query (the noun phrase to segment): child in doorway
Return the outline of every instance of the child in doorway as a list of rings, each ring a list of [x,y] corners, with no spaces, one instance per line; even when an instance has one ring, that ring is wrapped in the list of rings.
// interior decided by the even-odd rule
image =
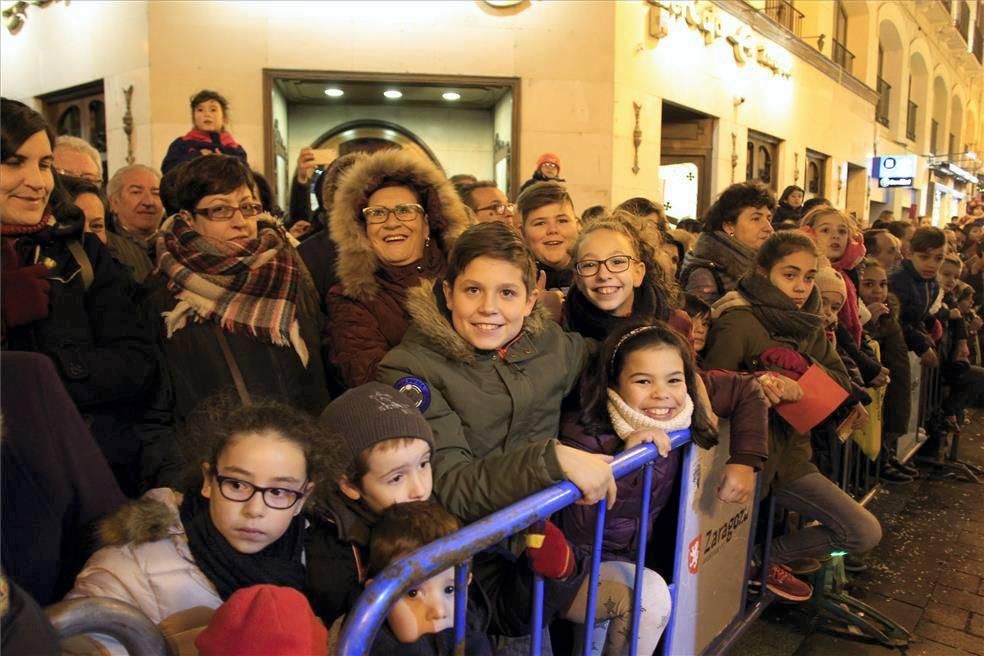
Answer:
[[[454,652],[455,570],[450,568],[408,589],[391,610],[386,624],[380,631],[369,653],[373,656],[405,656],[449,655]],[[367,584],[390,564],[408,555],[417,549],[459,530],[461,526],[459,521],[438,504],[426,500],[393,505],[383,513],[373,530],[371,541]],[[489,615],[488,602],[479,586],[473,583],[469,588],[464,653],[470,655],[491,656],[493,649],[488,635]]]
[[[193,124],[193,129],[183,136],[176,139],[171,143],[161,166],[161,171],[164,175],[177,164],[195,159],[200,156],[218,154],[234,156],[246,163],[248,155],[227,130],[229,103],[220,93],[210,90],[201,90],[190,99]]]
[[[818,246],[807,236],[795,231],[783,231],[770,236],[756,254],[755,269],[740,279],[735,291],[721,298],[713,307],[716,316],[709,335],[705,356],[705,365],[735,371],[772,371],[782,388],[778,394],[765,389],[772,406],[801,399],[803,392],[797,380],[813,363],[822,368],[840,387],[850,390],[846,369],[823,332],[822,301],[814,283],[819,265]],[[876,518],[820,473],[811,461],[810,439],[798,433],[774,411],[770,415],[769,455],[763,470],[762,489],[771,491],[782,505],[815,520],[819,524],[774,539],[771,550],[773,561],[768,573],[767,587],[778,595],[793,601],[805,601],[812,593],[810,586],[794,578],[785,564],[799,558],[813,558],[841,549],[862,554],[875,546],[881,539],[881,528]]]

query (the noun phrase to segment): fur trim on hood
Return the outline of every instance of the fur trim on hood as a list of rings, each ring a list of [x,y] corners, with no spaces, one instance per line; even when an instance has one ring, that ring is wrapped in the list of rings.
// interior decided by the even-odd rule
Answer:
[[[345,295],[365,303],[374,299],[380,288],[375,274],[381,264],[370,245],[361,211],[367,204],[369,196],[381,187],[382,182],[404,184],[416,190],[429,221],[430,237],[447,257],[454,240],[471,224],[470,217],[452,184],[434,163],[410,152],[398,150],[379,151],[355,163],[341,178],[333,199],[329,229],[331,238],[337,246],[337,273]]]
[[[179,522],[177,510],[154,498],[143,498],[126,503],[99,523],[98,531],[99,541],[102,546],[120,546],[131,543],[141,544],[160,540],[171,534],[175,524]]]
[[[444,299],[443,291],[438,286],[442,281],[425,281],[420,285],[408,290],[405,306],[412,319],[412,324],[428,341],[428,346],[451,360],[474,362],[478,353],[475,348],[456,332],[450,320]],[[549,310],[537,302],[530,315],[524,320],[524,332],[530,335],[537,335],[545,329],[547,321],[551,321]]]

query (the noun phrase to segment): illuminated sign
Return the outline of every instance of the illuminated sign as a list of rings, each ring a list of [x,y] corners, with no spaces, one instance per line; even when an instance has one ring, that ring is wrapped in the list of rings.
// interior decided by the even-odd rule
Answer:
[[[949,163],[948,166],[952,174],[955,176],[973,184],[978,184],[978,177],[953,163]]]
[[[917,159],[916,155],[891,155],[874,158],[872,169],[873,175],[878,179],[880,188],[912,187],[916,173]]]
[[[756,39],[753,32],[744,24],[731,27],[726,27],[719,13],[711,6],[699,6],[697,0],[648,0],[650,5],[649,32],[652,37],[659,38],[666,36],[667,32],[661,21],[661,10],[676,19],[683,19],[690,27],[703,35],[705,45],[711,45],[723,37],[731,47],[736,61],[740,64],[753,60],[764,68],[783,78],[790,78],[792,71],[791,57],[787,53],[770,42],[762,39]]]

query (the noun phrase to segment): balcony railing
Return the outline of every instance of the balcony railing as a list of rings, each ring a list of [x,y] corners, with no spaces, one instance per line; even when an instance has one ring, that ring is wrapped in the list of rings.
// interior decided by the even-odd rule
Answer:
[[[766,0],[765,13],[768,16],[774,21],[788,30],[794,33],[797,37],[801,36],[801,25],[804,14],[795,8],[792,1],[788,0]]]
[[[834,62],[849,73],[853,74],[853,63],[856,56],[848,50],[845,45],[834,39],[832,41],[832,53],[831,57]]]
[[[969,41],[970,13],[970,9],[966,1],[967,0],[958,0],[957,9],[957,15],[955,21],[955,26],[964,41]]]
[[[906,133],[907,139],[914,141],[916,140],[916,127],[918,118],[918,105],[910,100],[907,106]]]
[[[934,118],[931,121],[930,148],[930,152],[934,154],[939,153],[938,148],[939,124]]]
[[[878,102],[876,110],[876,118],[877,122],[887,127],[889,126],[889,114],[891,87],[886,81],[879,77],[877,81]]]

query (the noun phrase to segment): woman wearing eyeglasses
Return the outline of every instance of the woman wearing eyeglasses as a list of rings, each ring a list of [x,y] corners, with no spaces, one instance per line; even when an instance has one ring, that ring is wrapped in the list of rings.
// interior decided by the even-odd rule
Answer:
[[[320,323],[316,292],[303,264],[281,228],[264,212],[254,193],[254,179],[248,167],[237,158],[220,155],[196,159],[184,165],[175,181],[174,202],[180,210],[165,221],[156,242],[156,261],[159,271],[146,305],[157,328],[175,391],[175,418],[180,426],[203,399],[223,391],[236,395],[244,402],[257,398],[281,401],[313,413],[320,411],[328,400],[319,345]]]
[[[198,607],[214,610],[239,589],[262,584],[290,587],[317,596],[323,583],[307,580],[307,569],[318,556],[306,551],[307,523],[302,511],[313,494],[326,493],[340,474],[337,440],[318,428],[314,420],[283,404],[265,402],[243,407],[214,402],[196,418],[193,483],[180,497],[167,489],[154,490],[139,501],[130,503],[102,523],[100,536],[104,544],[87,562],[68,597],[107,597],[135,605],[156,625],[176,613]],[[110,642],[111,653],[126,653]],[[208,612],[195,616],[207,623]],[[183,623],[195,623],[186,617]]]
[[[443,276],[451,243],[470,223],[469,217],[454,187],[434,164],[407,152],[390,150],[378,152],[356,163],[340,180],[330,219],[330,234],[338,249],[337,270],[339,282],[328,293],[329,314],[325,332],[325,345],[331,360],[347,386],[353,387],[374,380],[375,367],[388,350],[400,343],[410,323],[404,305],[407,290],[423,282]]]

